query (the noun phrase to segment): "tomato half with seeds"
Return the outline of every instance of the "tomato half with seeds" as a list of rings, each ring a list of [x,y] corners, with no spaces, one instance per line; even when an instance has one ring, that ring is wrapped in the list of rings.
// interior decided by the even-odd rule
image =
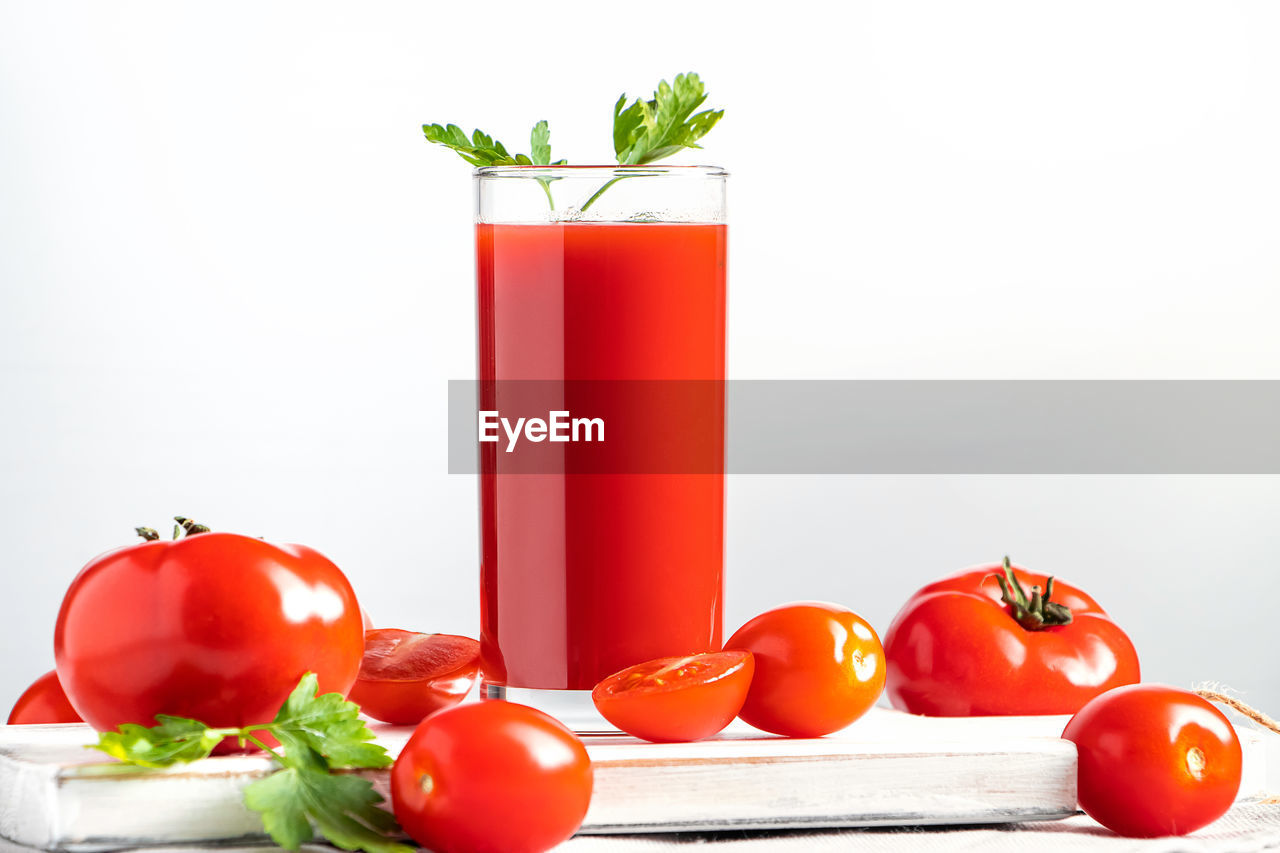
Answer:
[[[417,843],[437,853],[541,853],[568,839],[582,823],[591,798],[593,778],[591,762],[581,740],[557,720],[531,707],[498,700],[462,704],[428,716],[420,723],[397,758],[391,772],[391,791],[394,813],[400,824]]]
[[[754,657],[749,651],[724,651],[686,656],[660,658],[630,667],[603,679],[591,692],[594,705],[608,721],[623,731],[646,740],[658,742],[694,741],[710,737],[723,729],[737,716],[745,701],[754,671]]]
[[[1067,724],[1062,737],[1075,743],[1078,751],[1078,796],[1081,807],[1097,821],[1122,836],[1153,837],[1187,834],[1211,823],[1230,809],[1241,783],[1242,749],[1235,731],[1223,713],[1199,695],[1184,690],[1155,684],[1138,684],[1113,689],[1086,703]]]
[[[428,715],[461,702],[473,686],[479,668],[479,643],[471,638],[445,634],[428,634],[396,629],[381,628],[366,631],[364,655],[356,681],[348,696],[367,715],[381,721],[399,725],[415,725]]]
[[[7,720],[9,725],[24,724],[82,723],[82,719],[72,706],[59,682],[56,671],[51,671],[41,676],[26,689],[16,702]]]
[[[848,608],[823,602],[798,602],[765,612],[742,625],[724,647],[753,652],[756,670],[739,717],[758,729],[790,737],[818,737],[845,728],[868,711],[880,696],[885,682],[885,655],[879,639],[871,625]]]

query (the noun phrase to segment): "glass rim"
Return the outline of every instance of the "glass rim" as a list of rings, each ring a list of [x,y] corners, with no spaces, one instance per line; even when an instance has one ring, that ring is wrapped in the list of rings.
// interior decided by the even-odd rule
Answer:
[[[610,176],[625,175],[635,177],[689,177],[722,178],[729,176],[729,172],[722,167],[709,165],[564,165],[507,165],[479,167],[472,171],[475,178],[520,178],[558,176],[556,177]]]

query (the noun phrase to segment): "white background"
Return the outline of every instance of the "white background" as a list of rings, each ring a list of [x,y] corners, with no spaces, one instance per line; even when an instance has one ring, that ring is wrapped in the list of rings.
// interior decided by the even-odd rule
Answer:
[[[33,2],[0,3],[0,429],[0,706],[52,665],[52,628],[63,589],[87,559],[180,512],[221,528],[316,546],[344,568],[379,625],[473,634],[478,631],[476,505],[472,479],[445,474],[445,380],[475,376],[471,183],[463,161],[421,141],[422,122],[477,124],[522,151],[534,120],[550,120],[554,155],[579,163],[609,160],[612,101],[686,69],[700,71],[726,116],[699,151],[676,160],[728,166],[731,178],[730,375],[741,378],[1280,378],[1280,5],[1266,2],[936,2],[628,5],[591,2],[558,4]],[[1003,554],[1086,587],[1133,635],[1149,678],[1182,684],[1215,678],[1279,712],[1280,482],[1275,478],[732,478],[728,485],[728,630],[770,605],[807,597],[839,600],[884,628],[911,590],[935,577]]]

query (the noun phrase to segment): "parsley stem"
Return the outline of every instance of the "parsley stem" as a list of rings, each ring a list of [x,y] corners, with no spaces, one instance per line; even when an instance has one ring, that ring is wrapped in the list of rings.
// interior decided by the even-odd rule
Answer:
[[[270,755],[275,760],[279,763],[284,764],[284,758],[261,740],[252,734],[250,729],[242,729],[239,736],[252,743]]]
[[[537,178],[538,181],[546,194],[550,209],[554,212],[555,206],[550,188],[550,180],[545,178]]]
[[[618,175],[611,179],[603,185],[584,203],[580,209],[582,211],[586,211],[606,190],[625,176]]]

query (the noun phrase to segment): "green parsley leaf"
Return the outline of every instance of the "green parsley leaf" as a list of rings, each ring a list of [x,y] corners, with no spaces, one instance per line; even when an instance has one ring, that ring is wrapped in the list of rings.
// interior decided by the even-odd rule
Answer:
[[[239,734],[239,729],[213,729],[196,720],[166,715],[157,715],[158,726],[148,727],[130,723],[122,724],[117,731],[100,733],[99,742],[88,747],[102,751],[123,762],[151,768],[162,768],[181,762],[188,762],[207,757],[218,743],[225,737]]]
[[[306,673],[290,695],[268,728],[286,748],[286,761],[302,745],[323,756],[329,768],[380,768],[390,766],[394,761],[382,746],[372,743],[374,735],[359,717],[359,707],[337,693],[318,694],[318,679],[314,673]]]
[[[329,773],[324,758],[303,745],[289,755],[287,767],[246,787],[244,793],[245,806],[261,814],[264,828],[279,846],[292,850],[313,839],[316,829],[328,841],[346,850],[364,850],[370,853],[413,853],[413,848],[393,839],[400,830],[393,816],[379,806],[384,798],[374,790],[371,781],[355,775]]]
[[[495,165],[518,165],[522,159],[527,164],[531,163],[526,155],[511,155],[502,144],[477,128],[469,139],[461,128],[453,124],[444,125],[432,124],[423,126],[424,135],[429,142],[445,145],[453,150],[472,166],[481,167]]]
[[[705,87],[696,73],[676,75],[673,84],[661,80],[652,100],[646,101],[637,98],[630,106],[626,106],[626,94],[621,95],[614,108],[614,145],[617,161],[621,165],[647,164],[669,156],[685,148],[701,148],[697,141],[708,133],[723,116],[723,110],[705,110],[693,113],[706,100]]]
[[[249,784],[243,791],[244,802],[248,808],[261,814],[264,829],[279,846],[292,850],[313,839],[315,832],[308,817],[308,804],[301,795],[303,787],[299,780],[299,770],[289,769],[277,772]]]
[[[540,120],[534,127],[531,133],[531,159],[534,165],[550,165],[549,123],[545,120]]]
[[[114,732],[101,733],[96,748],[128,764],[157,768],[205,758],[224,737],[235,737],[261,745],[283,768],[248,785],[244,792],[246,806],[261,814],[265,831],[281,846],[293,850],[314,837],[316,831],[333,844],[348,850],[362,849],[371,853],[413,853],[413,848],[394,840],[401,833],[393,815],[378,805],[384,801],[368,780],[356,775],[331,773],[338,769],[384,768],[394,763],[383,747],[372,742],[373,734],[359,717],[359,707],[336,693],[318,694],[318,676],[309,672],[302,677],[272,722],[237,728],[211,728],[196,720],[157,714],[158,725],[150,727],[127,723]],[[255,733],[271,733],[284,748],[283,754],[267,747]]]
[[[534,127],[531,134],[531,155],[509,153],[503,144],[477,129],[470,138],[458,125],[427,124],[422,127],[427,141],[445,146],[453,150],[467,162],[476,167],[511,165],[563,165],[568,161],[562,160],[553,163],[550,159],[549,126],[545,120],[541,120]]]

